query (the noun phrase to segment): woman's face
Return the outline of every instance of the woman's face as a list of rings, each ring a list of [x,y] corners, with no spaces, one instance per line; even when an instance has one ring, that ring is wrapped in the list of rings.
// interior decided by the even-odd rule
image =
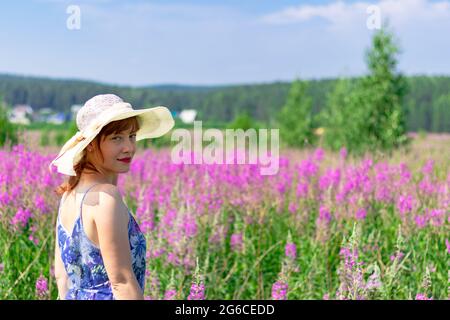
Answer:
[[[133,158],[136,151],[136,133],[129,130],[103,137],[100,145],[100,149],[104,159],[104,163],[98,154],[91,160],[97,165],[107,172],[116,173],[123,173],[128,172],[131,164],[119,160],[117,159],[129,158]]]

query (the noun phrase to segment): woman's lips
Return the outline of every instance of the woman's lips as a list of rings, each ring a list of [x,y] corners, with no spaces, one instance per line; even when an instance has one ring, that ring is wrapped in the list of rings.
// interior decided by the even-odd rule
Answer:
[[[126,158],[122,159],[119,159],[117,160],[125,163],[130,163],[131,162],[131,158]]]

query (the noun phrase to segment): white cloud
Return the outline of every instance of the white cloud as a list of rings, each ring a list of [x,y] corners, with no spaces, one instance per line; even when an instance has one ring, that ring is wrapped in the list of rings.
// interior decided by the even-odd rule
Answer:
[[[338,21],[354,12],[358,4],[355,5],[351,4],[346,4],[341,1],[336,2],[325,5],[304,5],[288,7],[280,11],[263,16],[261,20],[264,22],[271,24],[286,24],[307,21],[317,17],[326,19],[331,22],[335,22]]]
[[[366,10],[370,5],[377,5],[380,9],[382,20],[389,19],[393,26],[400,27],[414,23],[431,23],[436,24],[441,22],[448,23],[450,16],[450,1],[444,1],[432,2],[428,0],[382,0],[374,3],[363,2],[347,3],[340,1],[333,2],[325,5],[304,5],[288,7],[282,10],[262,16],[260,20],[265,23],[274,25],[283,24],[301,23],[316,18],[320,18],[324,19],[334,27],[345,26],[352,27],[356,23],[367,20],[368,16]]]

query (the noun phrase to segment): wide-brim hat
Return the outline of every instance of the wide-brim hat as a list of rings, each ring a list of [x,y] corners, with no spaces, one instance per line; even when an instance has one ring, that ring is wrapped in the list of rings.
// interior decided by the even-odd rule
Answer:
[[[58,155],[49,165],[49,170],[51,171],[51,166],[55,164],[59,173],[71,176],[77,176],[74,167],[81,159],[83,155],[83,151],[105,126],[111,122],[136,116],[137,117],[140,128],[136,133],[136,141],[144,139],[160,137],[170,131],[174,125],[174,121],[171,113],[167,107],[160,106],[144,109],[134,109],[130,104],[125,102],[119,97],[113,94],[96,95],[87,101],[78,112],[76,120],[79,131],[65,143]]]

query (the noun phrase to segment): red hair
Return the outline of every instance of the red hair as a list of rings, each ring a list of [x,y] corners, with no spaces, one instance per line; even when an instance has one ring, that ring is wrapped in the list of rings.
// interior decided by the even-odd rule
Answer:
[[[104,126],[97,136],[92,141],[94,148],[100,155],[100,156],[104,162],[103,156],[100,151],[100,144],[104,138],[112,134],[116,134],[131,129],[131,132],[135,132],[140,129],[140,125],[137,116],[120,120],[114,121]],[[82,152],[83,154],[81,159],[74,167],[74,171],[76,172],[76,176],[70,176],[67,181],[58,186],[54,191],[54,192],[60,196],[65,192],[73,190],[77,185],[81,177],[81,173],[86,169],[101,173],[95,165],[91,162],[87,160],[86,147]]]

